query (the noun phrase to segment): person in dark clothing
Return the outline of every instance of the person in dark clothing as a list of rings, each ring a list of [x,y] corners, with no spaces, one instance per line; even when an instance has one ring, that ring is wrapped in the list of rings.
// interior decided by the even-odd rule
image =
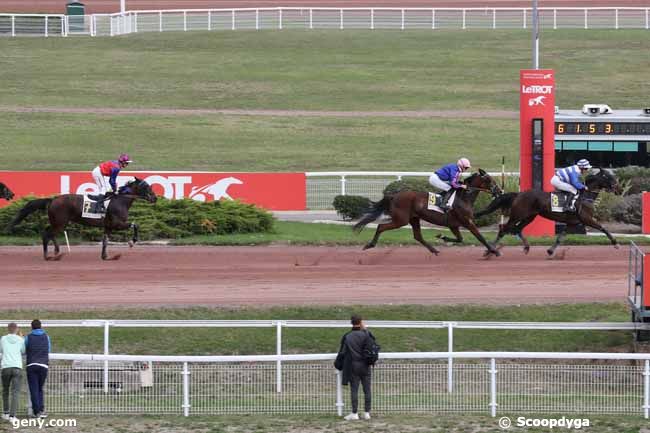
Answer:
[[[374,337],[365,327],[361,317],[357,315],[351,316],[352,330],[345,334],[342,338],[339,353],[337,356],[336,368],[342,371],[342,383],[345,385],[350,384],[351,394],[352,413],[344,417],[345,420],[359,420],[358,409],[358,401],[359,383],[363,388],[365,400],[363,419],[370,420],[371,402],[371,368],[364,355],[364,350]]]
[[[24,340],[25,347],[27,379],[30,393],[34,417],[43,418],[47,416],[44,405],[44,397],[43,388],[48,375],[49,363],[49,355],[51,348],[50,338],[45,331],[41,329],[41,324],[40,320],[33,320],[31,324],[32,331]]]

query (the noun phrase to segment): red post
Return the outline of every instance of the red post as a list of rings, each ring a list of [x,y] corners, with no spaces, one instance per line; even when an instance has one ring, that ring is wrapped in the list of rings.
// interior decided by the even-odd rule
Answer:
[[[642,234],[650,234],[650,192],[643,192],[642,195]]]
[[[554,71],[549,69],[540,70],[520,70],[520,190],[524,191],[539,187],[545,191],[553,191],[550,181],[555,172],[554,117],[554,109],[555,105],[554,96],[555,89],[554,76]],[[538,216],[523,232],[527,235],[534,236],[555,235],[554,222]],[[533,121],[539,122],[541,118],[542,130],[542,143],[535,146],[533,135]]]
[[[650,309],[650,255],[644,255],[643,258],[643,285],[642,283],[643,289],[642,291],[643,295],[643,300],[642,298],[643,305],[646,309]]]

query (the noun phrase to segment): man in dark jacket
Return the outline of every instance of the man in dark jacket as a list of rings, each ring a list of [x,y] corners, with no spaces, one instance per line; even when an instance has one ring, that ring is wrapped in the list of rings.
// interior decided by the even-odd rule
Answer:
[[[26,359],[26,368],[28,384],[31,398],[33,412],[35,417],[44,418],[47,416],[44,406],[44,400],[43,387],[47,378],[49,365],[49,355],[51,347],[50,338],[41,328],[41,324],[40,320],[33,320],[31,324],[32,332],[24,339]]]
[[[342,382],[345,386],[349,383],[351,387],[351,395],[352,413],[344,417],[345,420],[359,420],[358,409],[358,400],[359,384],[361,383],[363,388],[365,400],[365,411],[363,415],[363,419],[370,420],[371,400],[371,369],[364,355],[364,350],[374,338],[370,332],[366,330],[361,317],[357,315],[351,316],[352,330],[347,333],[343,336],[337,360],[339,364],[337,367],[342,371]]]

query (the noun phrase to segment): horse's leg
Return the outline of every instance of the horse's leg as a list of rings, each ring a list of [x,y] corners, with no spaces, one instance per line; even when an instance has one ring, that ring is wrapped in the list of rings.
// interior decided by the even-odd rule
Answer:
[[[547,253],[550,257],[551,256],[553,255],[556,249],[560,244],[562,240],[566,235],[566,227],[565,229],[561,231],[557,234],[556,239],[553,245],[548,250],[547,248]]]
[[[106,228],[102,239],[102,248],[101,257],[104,261],[108,259],[107,251],[108,239],[108,231]]]
[[[516,231],[516,235],[522,242],[524,246],[524,254],[528,254],[530,250],[530,245],[527,239],[523,234],[523,229],[533,221],[537,215],[532,215],[523,220],[518,221],[515,225],[514,231]]]
[[[463,238],[458,226],[450,226],[449,229],[455,237],[456,238],[450,238],[441,234],[437,236],[439,237],[438,238],[446,242],[457,243],[461,243],[463,242]]]
[[[48,261],[48,245],[51,238],[51,227],[47,226],[44,230],[42,234],[43,254],[44,259]]]
[[[379,238],[380,234],[385,231],[395,229],[403,226],[408,223],[399,218],[394,218],[390,223],[379,224],[377,228],[374,236],[372,240],[367,243],[363,248],[363,250],[369,249],[375,247]]]
[[[133,234],[132,239],[129,243],[129,246],[132,247],[139,241],[139,228],[137,224],[135,223],[131,223],[130,226],[133,230]]]
[[[420,220],[417,216],[411,219],[410,223],[412,227],[413,233],[414,238],[421,244],[427,248],[432,254],[437,255],[439,254],[439,251],[426,241],[423,237],[421,231]]]
[[[500,252],[483,237],[475,223],[470,217],[466,222],[465,226],[487,249],[489,254],[495,254],[496,256],[500,256]]]
[[[611,234],[611,233],[600,224],[592,218],[584,218],[583,216],[583,221],[584,225],[588,226],[600,231],[606,235],[610,241],[613,246],[617,249],[620,247],[617,241]]]

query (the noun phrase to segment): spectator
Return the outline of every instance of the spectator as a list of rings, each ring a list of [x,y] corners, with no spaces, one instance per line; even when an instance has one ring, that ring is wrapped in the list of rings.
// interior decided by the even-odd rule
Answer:
[[[50,339],[46,332],[41,329],[41,324],[40,320],[33,320],[31,324],[32,331],[29,335],[25,337],[25,345],[27,378],[31,397],[32,406],[34,417],[43,418],[47,417],[44,405],[44,397],[43,388],[48,375],[49,361],[49,354],[51,347]]]
[[[16,412],[20,394],[22,379],[22,370],[23,366],[22,359],[22,354],[25,352],[23,338],[19,335],[17,323],[8,323],[8,335],[3,336],[0,340],[0,353],[2,353],[1,372],[3,395],[3,412],[2,419],[12,422],[16,419]]]
[[[342,371],[342,381],[343,385],[350,384],[351,390],[351,396],[352,412],[343,418],[346,420],[359,420],[358,409],[358,400],[359,384],[361,383],[364,391],[365,403],[363,418],[369,421],[371,408],[371,368],[366,358],[365,351],[375,340],[373,335],[365,329],[362,319],[358,314],[351,317],[352,330],[345,334],[342,338],[339,352],[335,365],[337,369]]]

